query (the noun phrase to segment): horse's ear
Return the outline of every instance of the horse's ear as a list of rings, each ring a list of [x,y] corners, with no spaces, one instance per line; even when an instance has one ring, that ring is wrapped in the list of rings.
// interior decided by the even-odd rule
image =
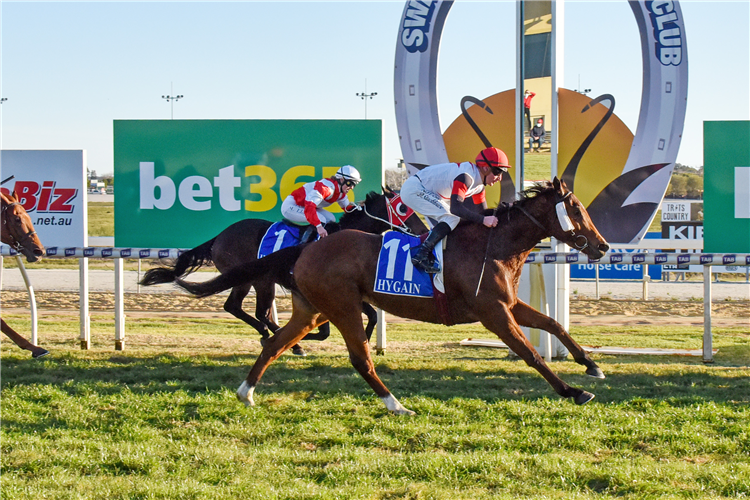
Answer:
[[[386,185],[382,187],[384,195],[388,197],[389,198],[391,198],[396,194],[394,190],[387,185]]]
[[[555,176],[553,180],[553,185],[555,190],[559,195],[563,195],[564,193],[567,189],[565,182],[560,180],[559,178]]]

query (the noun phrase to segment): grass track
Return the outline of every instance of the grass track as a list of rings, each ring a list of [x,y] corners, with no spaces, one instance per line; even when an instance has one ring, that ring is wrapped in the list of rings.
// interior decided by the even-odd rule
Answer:
[[[601,381],[584,377],[582,368],[570,361],[555,361],[552,368],[568,382],[596,393],[598,398],[583,408],[558,398],[537,373],[499,350],[462,348],[456,342],[477,332],[476,325],[453,328],[408,324],[390,324],[388,355],[375,358],[378,373],[399,399],[419,415],[407,418],[390,415],[350,364],[339,333],[322,343],[308,342],[309,358],[282,356],[269,369],[258,388],[255,408],[245,409],[233,394],[260,350],[256,339],[234,320],[129,318],[126,352],[112,351],[112,322],[105,313],[92,316],[93,349],[84,353],[76,348],[76,323],[60,315],[39,324],[54,354],[38,361],[2,340],[2,489],[4,498],[192,498],[196,499],[241,498],[453,498],[734,498],[750,495],[750,373],[746,332],[735,329],[715,333],[717,364],[708,366],[692,358],[597,356],[608,378]],[[681,328],[625,332],[617,339],[637,344],[658,333],[678,345],[701,337],[697,328]],[[573,333],[582,344],[595,340],[603,333],[594,327]],[[9,318],[24,329],[23,316]]]

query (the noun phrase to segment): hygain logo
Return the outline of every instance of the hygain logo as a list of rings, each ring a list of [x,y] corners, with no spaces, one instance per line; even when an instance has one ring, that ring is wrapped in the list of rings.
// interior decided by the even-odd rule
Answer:
[[[654,30],[655,48],[655,53],[659,61],[664,65],[672,65],[676,66],[680,64],[682,60],[682,34],[679,25],[679,19],[677,14],[674,9],[673,1],[663,0],[646,2],[646,6],[650,14],[651,23]]]
[[[425,52],[428,47],[428,38],[427,34],[430,28],[430,23],[435,10],[436,1],[426,2],[418,0],[411,0],[408,4],[407,10],[402,25],[401,42],[408,52]]]
[[[154,162],[140,162],[139,167],[139,208],[143,210],[159,209],[168,211],[177,202],[189,211],[204,211],[212,209],[215,187],[218,191],[218,198],[221,209],[230,212],[244,210],[254,212],[265,212],[273,209],[292,191],[306,182],[310,182],[318,178],[315,167],[307,165],[294,166],[285,171],[277,185],[278,174],[271,168],[264,165],[254,165],[245,167],[245,177],[251,179],[249,190],[250,199],[235,199],[235,189],[241,186],[241,177],[235,176],[233,165],[219,169],[218,176],[213,177],[213,182],[207,178],[199,175],[186,177],[176,186],[174,181],[168,176],[155,176]],[[322,177],[332,177],[339,167],[322,167]],[[328,208],[333,212],[341,212],[337,203]],[[350,200],[354,201],[354,194],[351,190],[348,195]]]

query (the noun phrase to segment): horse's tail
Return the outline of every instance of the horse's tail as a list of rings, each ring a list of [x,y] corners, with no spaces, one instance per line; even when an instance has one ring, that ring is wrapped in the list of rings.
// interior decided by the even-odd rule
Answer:
[[[140,282],[141,285],[147,286],[174,282],[175,280],[193,272],[204,265],[208,265],[212,263],[212,257],[211,250],[216,237],[196,247],[183,253],[175,260],[172,266],[162,266],[150,269],[144,275]]]
[[[261,259],[238,265],[227,270],[215,278],[204,282],[187,282],[178,278],[174,279],[175,284],[199,298],[205,297],[216,294],[234,287],[254,282],[259,279],[268,279],[288,289],[294,289],[295,285],[291,272],[305,245],[299,245],[279,250]]]

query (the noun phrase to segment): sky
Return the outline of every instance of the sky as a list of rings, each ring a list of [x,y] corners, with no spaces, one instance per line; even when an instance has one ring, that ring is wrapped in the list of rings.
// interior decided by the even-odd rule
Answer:
[[[86,149],[89,169],[103,175],[113,172],[113,119],[365,119],[382,119],[384,168],[395,168],[401,155],[395,118],[393,84],[395,46],[405,1],[259,2],[255,1],[203,2],[16,2],[0,0],[0,97],[6,99],[0,107],[0,146],[4,149]],[[710,120],[750,120],[750,0],[723,1],[680,1],[685,27],[689,67],[687,112],[677,163],[695,167],[703,165],[703,122]],[[617,100],[616,115],[635,133],[640,106],[642,77],[640,40],[634,16],[626,1],[566,1],[565,5],[564,76],[562,87],[573,90],[591,88],[591,97],[610,92]],[[441,127],[444,131],[460,113],[459,100],[467,95],[483,98],[515,87],[515,3],[511,1],[456,1],[448,15],[440,45],[438,87]],[[177,102],[163,99],[163,95],[184,95]],[[376,93],[372,99],[362,100],[356,93]]]

